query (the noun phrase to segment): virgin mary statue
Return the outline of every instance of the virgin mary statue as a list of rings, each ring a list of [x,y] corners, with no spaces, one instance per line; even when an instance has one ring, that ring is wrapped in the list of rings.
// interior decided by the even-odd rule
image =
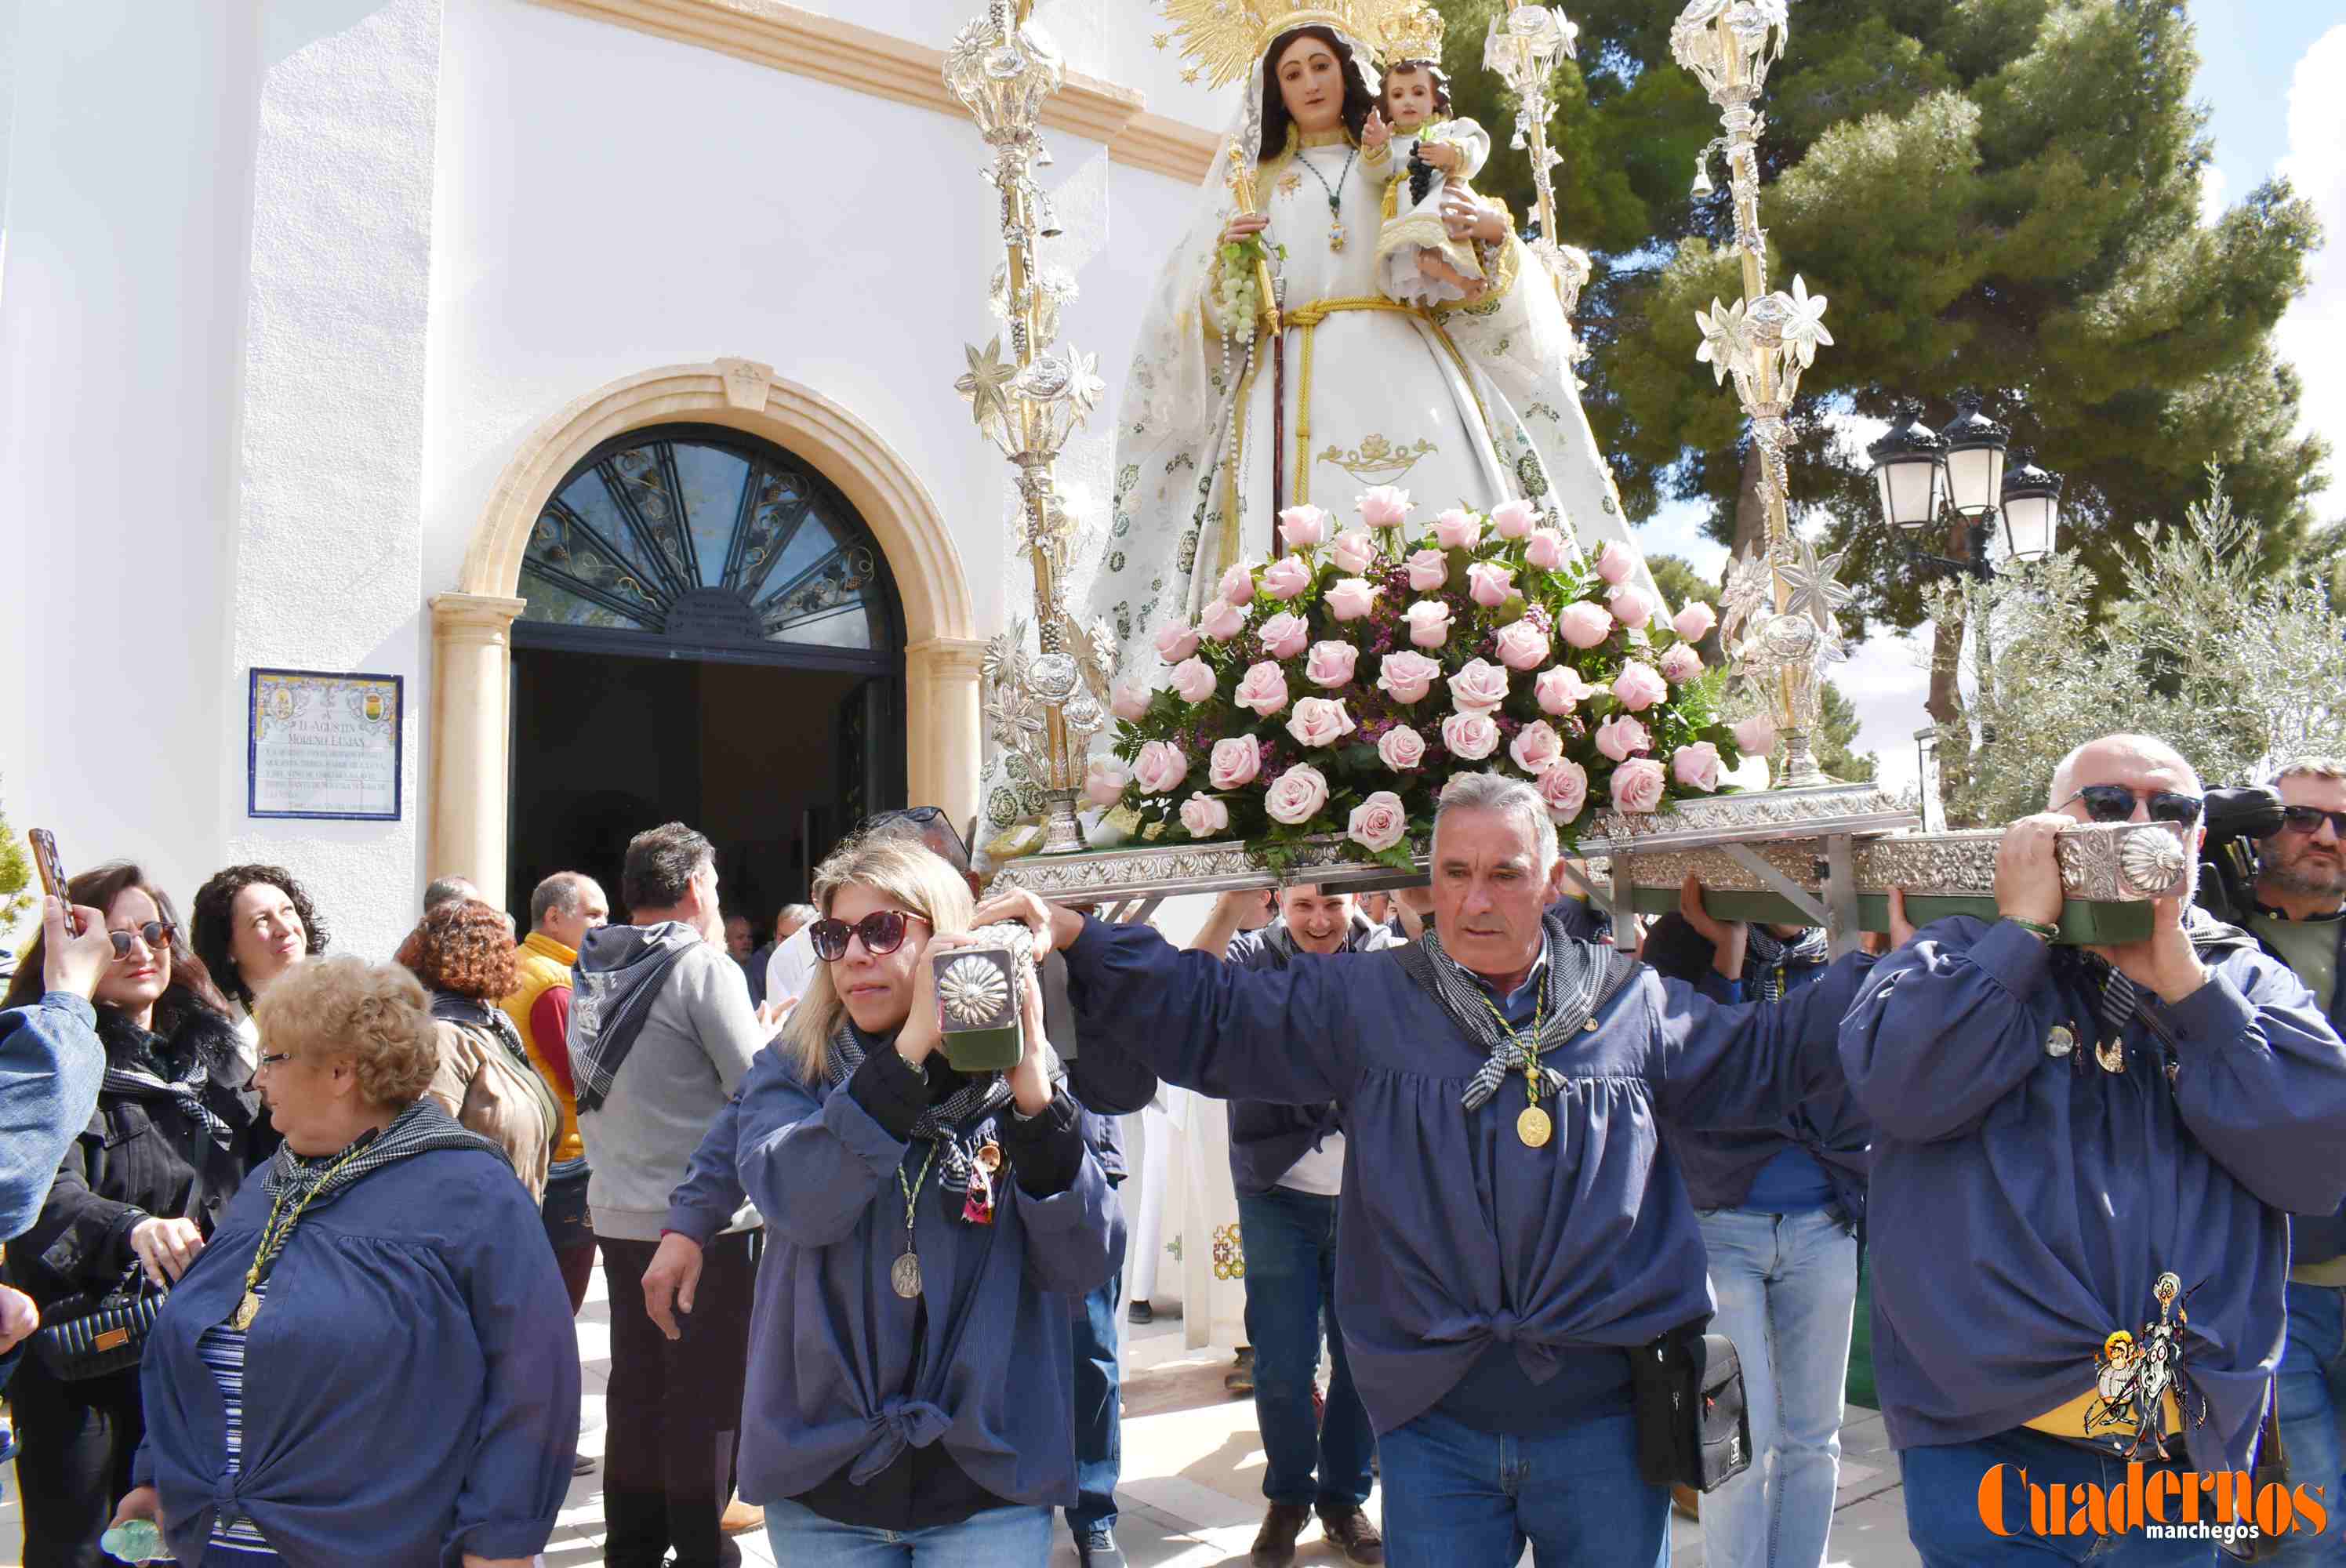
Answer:
[[[1110,535],[1085,620],[1106,620],[1120,648],[1119,684],[1146,688],[1162,680],[1152,636],[1170,620],[1197,621],[1229,564],[1268,559],[1279,509],[1313,504],[1349,525],[1362,491],[1388,484],[1410,493],[1413,528],[1453,505],[1485,511],[1511,499],[1529,500],[1586,552],[1630,535],[1576,392],[1568,321],[1545,267],[1515,233],[1503,206],[1455,194],[1443,211],[1451,237],[1475,245],[1489,287],[1477,297],[1424,310],[1380,297],[1376,239],[1398,178],[1373,63],[1393,0],[1297,7],[1279,0],[1168,0],[1186,48],[1224,80],[1245,80],[1243,98],[1187,233],[1158,278],[1121,400]],[[1224,242],[1260,232],[1283,323],[1276,342],[1228,304],[1246,285],[1223,278]]]

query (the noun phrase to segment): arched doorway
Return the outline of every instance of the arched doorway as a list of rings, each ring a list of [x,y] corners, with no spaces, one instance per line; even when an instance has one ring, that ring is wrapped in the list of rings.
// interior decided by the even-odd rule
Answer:
[[[586,870],[617,899],[619,861],[629,835],[663,820],[688,820],[716,843],[726,906],[762,931],[780,905],[806,898],[813,864],[860,817],[905,800],[903,609],[879,545],[852,503],[803,460],[768,440],[715,424],[677,423],[638,429],[598,443],[556,486],[531,531],[518,577],[526,607],[513,627],[513,796],[508,844],[508,907],[521,909],[538,879],[556,870]]]
[[[755,437],[788,452],[847,500],[877,543],[896,586],[903,643],[906,798],[944,806],[961,823],[974,813],[980,748],[978,687],[983,652],[967,577],[941,509],[904,457],[848,409],[753,361],[731,358],[642,372],[597,389],[552,415],[518,444],[483,506],[454,588],[431,599],[433,655],[424,877],[463,874],[496,897],[509,887],[507,832],[514,800],[512,629],[525,609],[522,565],[547,503],[584,462],[619,436],[686,421]]]

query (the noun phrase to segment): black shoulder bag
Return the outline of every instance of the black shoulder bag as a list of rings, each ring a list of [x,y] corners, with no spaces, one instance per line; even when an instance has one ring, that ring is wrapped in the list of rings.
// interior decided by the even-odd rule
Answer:
[[[1749,1467],[1752,1457],[1744,1386],[1739,1356],[1727,1336],[1704,1332],[1710,1319],[1705,1314],[1630,1351],[1641,1471],[1651,1485],[1683,1484],[1708,1493]]]
[[[168,1291],[149,1282],[142,1266],[134,1261],[119,1282],[103,1292],[84,1292],[63,1298],[42,1309],[42,1323],[34,1338],[34,1351],[50,1375],[60,1381],[83,1381],[139,1366],[148,1336]]]

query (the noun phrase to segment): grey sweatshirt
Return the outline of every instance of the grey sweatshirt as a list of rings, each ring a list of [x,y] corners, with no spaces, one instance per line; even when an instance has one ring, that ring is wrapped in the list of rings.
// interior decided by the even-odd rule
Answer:
[[[655,1243],[668,1219],[669,1192],[684,1179],[693,1153],[765,1042],[740,969],[720,947],[702,942],[685,952],[664,979],[640,1034],[628,1053],[602,1106],[577,1118],[592,1169],[587,1194],[596,1235]],[[725,1230],[755,1228],[763,1223],[754,1207],[744,1199]]]

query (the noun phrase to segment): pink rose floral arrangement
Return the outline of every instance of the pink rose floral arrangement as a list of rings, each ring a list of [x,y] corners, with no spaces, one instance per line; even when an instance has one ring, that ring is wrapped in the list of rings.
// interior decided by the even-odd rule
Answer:
[[[1118,692],[1114,762],[1087,781],[1095,799],[1123,777],[1122,799],[1156,840],[1240,839],[1277,860],[1280,845],[1320,835],[1341,840],[1353,858],[1406,868],[1425,844],[1440,789],[1457,771],[1494,769],[1535,783],[1567,843],[1596,831],[1599,812],[1649,813],[1716,790],[1754,744],[1773,738],[1719,718],[1719,671],[1704,669],[1697,645],[1716,622],[1706,606],[1671,613],[1634,585],[1635,554],[1616,544],[1583,557],[1526,503],[1412,520],[1407,494],[1385,485],[1365,494],[1352,510],[1360,527],[1316,508],[1292,508],[1280,518],[1281,554],[1267,564],[1232,565],[1200,625],[1173,624],[1157,632],[1154,645],[1171,668],[1154,692]]]

